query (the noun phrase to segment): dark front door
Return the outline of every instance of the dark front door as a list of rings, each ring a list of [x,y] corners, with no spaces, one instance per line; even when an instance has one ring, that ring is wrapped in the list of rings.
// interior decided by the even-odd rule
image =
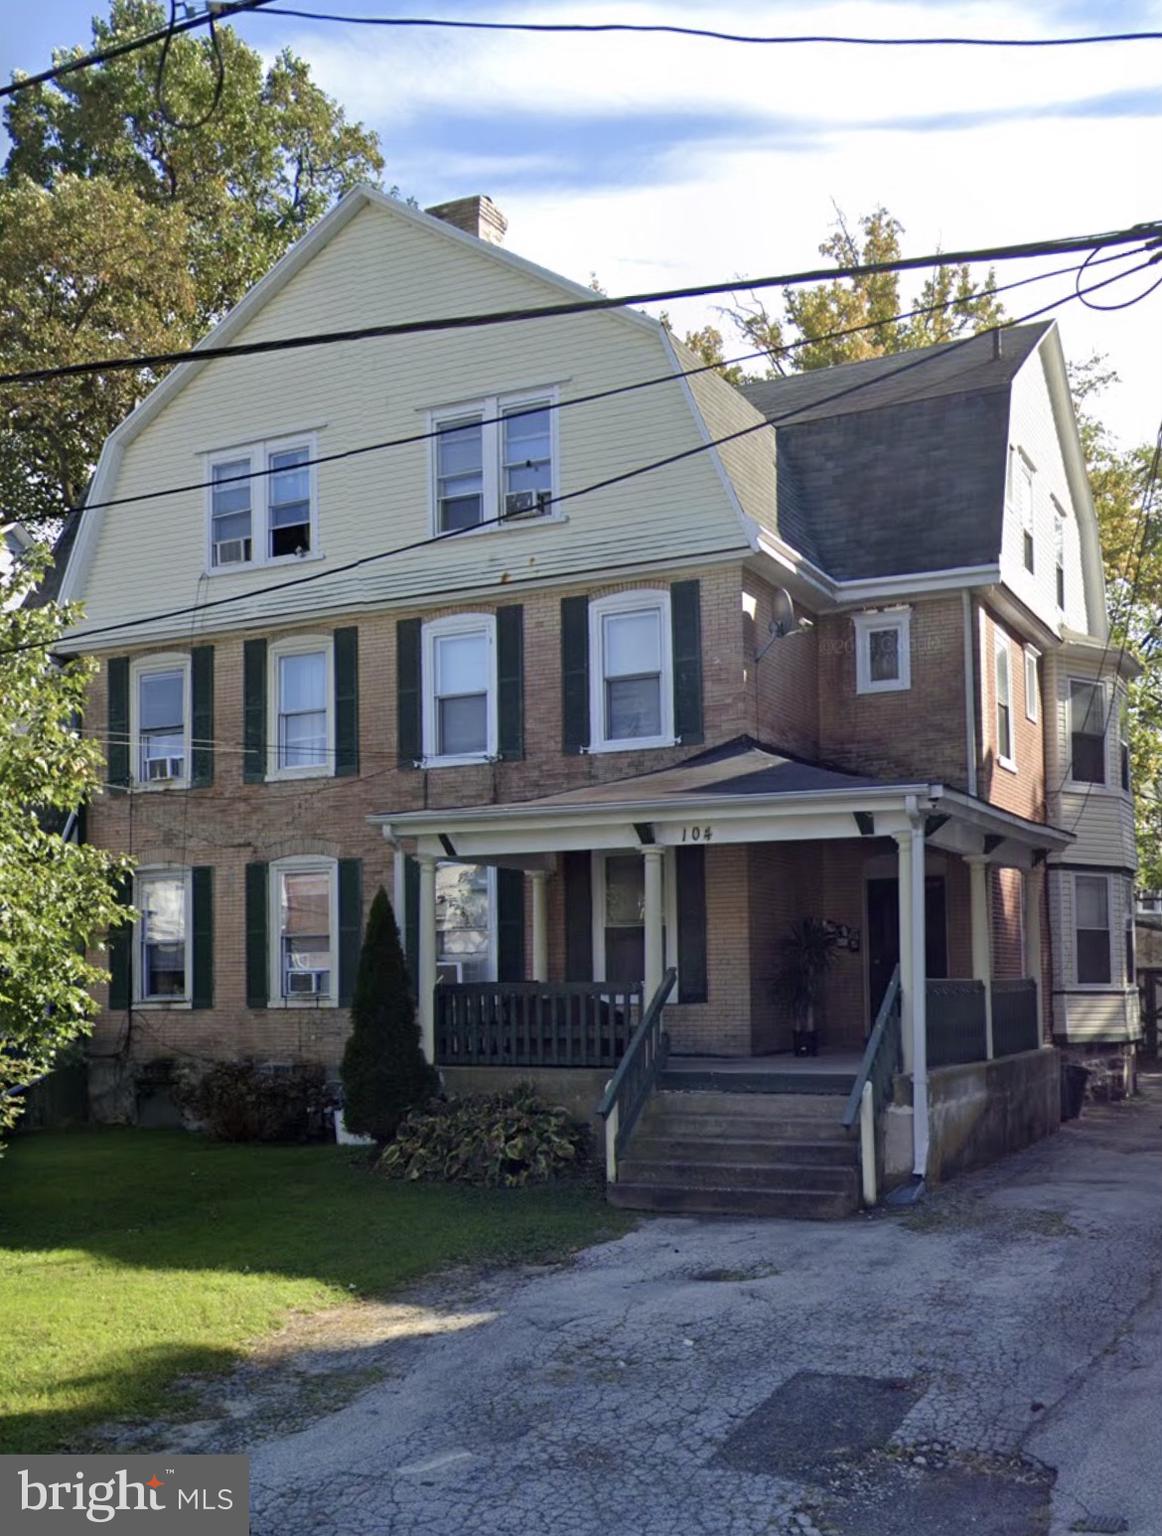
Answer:
[[[867,884],[867,944],[869,979],[870,1023],[874,1023],[893,971],[900,960],[898,890],[898,881],[894,878],[870,879]],[[943,876],[927,876],[925,882],[926,956],[926,975],[932,978],[942,978],[948,975],[945,880]]]

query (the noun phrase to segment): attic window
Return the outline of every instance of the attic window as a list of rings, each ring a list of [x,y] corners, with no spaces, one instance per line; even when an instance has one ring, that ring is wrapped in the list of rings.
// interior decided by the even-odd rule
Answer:
[[[431,414],[435,500],[433,522],[435,534],[457,533],[481,527],[492,528],[552,515],[556,465],[554,408],[557,392],[548,390],[531,395],[489,397]]]
[[[1010,448],[1009,502],[1019,519],[1021,532],[1023,565],[1031,575],[1035,570],[1034,509],[1034,467],[1019,449]]]
[[[858,693],[868,693],[909,690],[911,684],[910,667],[910,608],[858,614],[853,617],[856,658],[856,689]]]
[[[241,567],[292,562],[317,553],[317,489],[313,460],[318,456],[313,435],[251,443],[209,456],[209,544],[207,568],[213,574]]]

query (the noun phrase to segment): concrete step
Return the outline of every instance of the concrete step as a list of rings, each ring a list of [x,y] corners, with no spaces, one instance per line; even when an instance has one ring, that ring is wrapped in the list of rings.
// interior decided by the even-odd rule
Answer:
[[[681,1090],[661,1087],[650,1097],[650,1107],[665,1108],[671,1106],[693,1113],[747,1116],[752,1118],[811,1117],[823,1120],[839,1120],[845,1107],[845,1097],[838,1094],[818,1094],[802,1093],[738,1094],[716,1090]]]
[[[649,1160],[638,1156],[636,1150],[618,1166],[618,1181],[636,1185],[687,1186],[702,1189],[725,1189],[784,1190],[805,1187],[813,1190],[845,1193],[855,1200],[859,1192],[859,1174],[854,1166],[769,1164],[748,1162],[734,1163],[668,1158]]]
[[[808,1095],[847,1095],[855,1081],[855,1075],[812,1070],[748,1072],[737,1070],[718,1070],[708,1067],[695,1069],[667,1069],[658,1080],[663,1088],[687,1091],[718,1091],[739,1095],[762,1095],[785,1094]]]
[[[848,1192],[799,1187],[783,1188],[719,1188],[669,1184],[635,1183],[620,1181],[607,1187],[608,1200],[615,1206],[642,1211],[677,1214],[720,1214],[807,1219],[835,1219],[853,1214],[858,1207],[857,1198]]]
[[[650,1105],[642,1116],[634,1134],[662,1137],[695,1138],[702,1140],[759,1140],[768,1139],[805,1142],[854,1138],[854,1132],[845,1132],[838,1116],[825,1120],[809,1117],[762,1118],[739,1115],[707,1115],[694,1112],[686,1113],[668,1107],[664,1109]]]
[[[661,1162],[667,1158],[690,1161],[778,1165],[854,1167],[858,1165],[858,1143],[846,1137],[786,1138],[768,1133],[752,1137],[654,1134],[643,1124],[637,1128],[631,1142],[632,1157]]]

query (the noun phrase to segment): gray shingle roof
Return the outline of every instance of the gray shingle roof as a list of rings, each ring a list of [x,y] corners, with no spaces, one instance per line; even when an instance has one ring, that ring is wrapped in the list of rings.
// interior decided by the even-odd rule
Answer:
[[[779,526],[784,538],[837,579],[858,579],[997,562],[1001,543],[1011,382],[1052,322],[1010,328],[1001,335],[999,350],[992,335],[741,386],[744,394],[776,427]]]

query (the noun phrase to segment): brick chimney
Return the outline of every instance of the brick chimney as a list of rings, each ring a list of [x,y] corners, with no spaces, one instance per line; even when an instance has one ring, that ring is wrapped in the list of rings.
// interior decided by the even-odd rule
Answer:
[[[428,214],[478,238],[499,245],[503,243],[508,221],[487,195],[475,195],[433,206],[425,210]]]

